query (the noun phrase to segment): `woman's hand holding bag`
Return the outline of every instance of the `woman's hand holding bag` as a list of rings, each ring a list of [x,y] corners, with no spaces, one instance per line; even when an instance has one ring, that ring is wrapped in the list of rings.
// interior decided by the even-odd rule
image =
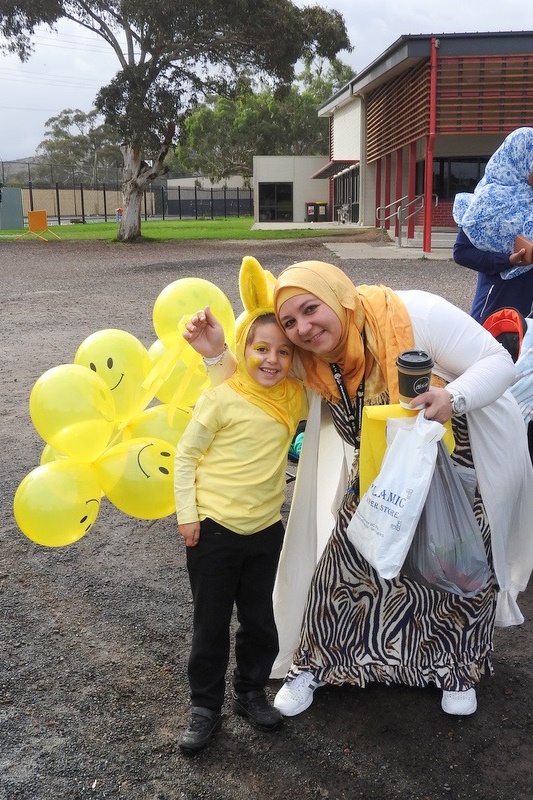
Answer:
[[[394,435],[386,451],[379,474],[362,497],[355,513],[348,526],[347,533],[350,541],[383,578],[392,579],[399,574],[412,541],[428,492],[435,466],[438,442],[446,432],[444,426],[433,420],[427,420],[422,410],[414,419],[410,417],[387,421],[387,440]]]

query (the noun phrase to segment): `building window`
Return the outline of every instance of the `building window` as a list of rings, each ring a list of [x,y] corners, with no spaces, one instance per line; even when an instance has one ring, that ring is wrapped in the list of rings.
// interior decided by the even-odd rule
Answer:
[[[258,185],[259,199],[259,221],[293,221],[293,183],[259,183]]]
[[[482,156],[471,158],[460,158],[456,157],[446,158],[435,158],[433,162],[433,193],[437,195],[440,200],[453,200],[456,194],[462,192],[473,192],[478,182],[483,176],[485,168],[490,156]],[[424,194],[424,162],[418,162],[416,172],[417,194]]]

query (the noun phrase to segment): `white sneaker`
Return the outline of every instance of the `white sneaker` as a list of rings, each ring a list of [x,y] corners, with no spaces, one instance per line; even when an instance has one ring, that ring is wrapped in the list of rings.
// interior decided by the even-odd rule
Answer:
[[[473,687],[465,691],[459,691],[453,692],[443,691],[441,706],[444,712],[451,715],[459,715],[464,716],[474,714],[477,708],[476,690]]]
[[[312,704],[314,691],[321,686],[325,685],[325,682],[318,679],[309,671],[305,671],[299,673],[295,678],[286,681],[276,695],[273,704],[284,716],[294,716],[303,712]]]

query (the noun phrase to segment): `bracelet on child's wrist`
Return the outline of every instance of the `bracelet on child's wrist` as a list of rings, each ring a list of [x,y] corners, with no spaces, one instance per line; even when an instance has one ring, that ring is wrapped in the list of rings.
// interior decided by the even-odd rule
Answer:
[[[203,361],[206,366],[212,366],[216,365],[221,364],[225,355],[228,350],[228,346],[225,342],[222,353],[214,357],[203,357]]]

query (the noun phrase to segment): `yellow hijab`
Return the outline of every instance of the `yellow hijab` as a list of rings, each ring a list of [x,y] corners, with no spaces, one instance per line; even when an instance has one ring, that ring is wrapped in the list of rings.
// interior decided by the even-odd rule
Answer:
[[[363,376],[365,380],[365,401],[370,402],[388,389],[390,403],[397,403],[399,399],[396,359],[400,351],[414,348],[411,320],[403,303],[391,289],[381,285],[371,286],[367,285],[355,286],[345,273],[334,265],[318,261],[307,261],[294,264],[284,270],[278,278],[274,291],[274,303],[278,320],[281,306],[288,299],[297,294],[312,294],[330,307],[338,316],[342,325],[341,339],[335,350],[321,358],[309,351],[297,348],[306,373],[305,385],[319,392],[328,401],[339,402],[340,396],[330,368],[331,363],[338,364],[350,397],[354,398]]]
[[[239,280],[241,297],[245,309],[236,322],[236,353],[238,361],[236,372],[226,382],[238,393],[288,428],[289,432],[293,436],[301,419],[304,394],[301,382],[297,379],[288,377],[272,388],[263,387],[251,377],[246,366],[245,353],[246,342],[252,325],[258,317],[274,313],[272,294],[273,279],[270,273],[264,271],[258,262],[251,257],[245,257],[242,262]]]

